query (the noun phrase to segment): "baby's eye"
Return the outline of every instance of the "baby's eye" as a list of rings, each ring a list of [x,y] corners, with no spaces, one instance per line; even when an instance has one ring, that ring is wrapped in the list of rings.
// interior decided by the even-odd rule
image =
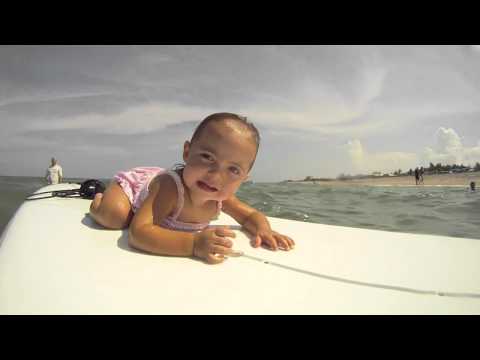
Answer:
[[[200,155],[202,156],[201,157],[209,161],[213,160],[213,157],[211,155],[204,153]]]
[[[234,175],[238,175],[240,174],[240,170],[238,168],[234,167],[230,167],[229,169],[231,173],[236,174]]]

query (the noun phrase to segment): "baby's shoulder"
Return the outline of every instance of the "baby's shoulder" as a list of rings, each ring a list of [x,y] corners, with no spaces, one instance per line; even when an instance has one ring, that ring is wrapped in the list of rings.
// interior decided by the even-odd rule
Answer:
[[[177,192],[177,186],[174,180],[168,173],[163,173],[156,176],[150,183],[149,188],[149,192],[156,192],[156,193],[160,192],[166,194],[171,194],[176,196]]]
[[[151,180],[148,191],[148,195],[152,200],[153,208],[157,209],[157,213],[172,212],[176,208],[178,199],[177,188],[174,180],[167,174],[160,174]]]

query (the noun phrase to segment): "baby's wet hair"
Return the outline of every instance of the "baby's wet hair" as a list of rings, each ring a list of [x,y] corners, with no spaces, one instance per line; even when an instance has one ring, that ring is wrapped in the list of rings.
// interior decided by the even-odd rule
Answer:
[[[259,147],[260,143],[260,137],[259,132],[255,125],[249,121],[248,121],[247,117],[241,116],[237,114],[226,112],[219,113],[215,113],[208,116],[204,119],[201,122],[196,128],[194,132],[190,141],[192,143],[200,137],[201,133],[206,126],[211,122],[218,122],[226,120],[232,120],[242,124],[245,128],[250,134],[256,146],[256,150],[255,159],[258,152]],[[177,163],[173,166],[173,170],[180,171],[184,170],[185,164],[181,163]],[[253,167],[254,159],[250,166],[250,170]]]
[[[248,121],[247,117],[241,116],[237,114],[226,112],[219,113],[215,113],[208,116],[197,126],[192,136],[191,140],[192,144],[200,135],[203,129],[211,122],[218,122],[226,120],[232,120],[241,124],[245,127],[250,134],[256,146],[256,150],[257,154],[260,143],[260,137],[259,132],[255,125],[249,121]]]

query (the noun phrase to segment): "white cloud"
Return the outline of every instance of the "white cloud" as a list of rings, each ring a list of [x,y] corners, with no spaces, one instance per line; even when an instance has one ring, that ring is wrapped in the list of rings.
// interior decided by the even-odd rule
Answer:
[[[152,104],[132,107],[119,114],[92,114],[76,116],[68,119],[64,119],[57,121],[50,121],[46,120],[38,121],[28,127],[28,130],[91,130],[99,133],[116,134],[143,134],[162,129],[166,126],[194,120],[200,121],[208,114],[215,112],[213,109],[203,108],[191,106],[191,107],[168,103],[150,103]]]
[[[42,151],[52,151],[54,148],[63,151],[67,148],[69,152],[74,152],[94,155],[109,156],[125,156],[130,154],[130,152],[120,145],[119,146],[90,144],[81,144],[79,145],[68,143],[68,140],[61,137],[54,137],[47,139],[32,134],[30,135],[18,135],[7,138],[0,144],[0,149],[2,152],[15,151],[31,151],[35,152]]]
[[[399,152],[369,153],[357,138],[347,143],[346,148],[348,154],[351,161],[352,169],[357,173],[370,173],[374,171],[389,172],[395,171],[399,169],[405,171],[417,163],[417,155],[413,153]]]
[[[8,134],[9,136],[2,137],[0,144],[0,151],[8,151],[14,149],[29,149],[50,148],[59,145],[59,140],[55,139],[51,140],[24,135],[16,135]]]
[[[87,129],[102,133],[121,134],[133,134],[146,133],[161,129],[168,125],[194,120],[199,121],[209,114],[223,110],[237,112],[250,118],[253,122],[277,129],[293,129],[328,135],[335,134],[358,134],[364,132],[373,132],[379,129],[381,123],[385,122],[383,117],[380,122],[376,119],[355,122],[354,120],[366,115],[370,103],[381,93],[383,77],[385,73],[383,69],[366,69],[362,78],[363,84],[359,85],[362,89],[355,98],[347,98],[339,92],[333,91],[320,82],[308,81],[303,83],[302,87],[297,87],[298,92],[288,98],[260,92],[258,96],[264,100],[270,95],[270,100],[262,103],[256,101],[227,109],[211,108],[176,103],[154,102],[130,107],[121,113],[111,114],[86,114],[57,120],[45,119],[38,119],[27,127],[27,130],[64,130]]]
[[[325,86],[322,82],[306,81],[296,89],[296,93],[288,101],[276,102],[277,106],[251,104],[244,108],[244,112],[253,119],[258,121],[267,126],[269,125],[278,132],[285,132],[280,128],[287,129],[303,130],[312,133],[327,135],[352,134],[356,135],[380,131],[387,119],[383,116],[369,117],[368,114],[372,103],[382,92],[383,82],[386,72],[385,68],[378,67],[363,69],[361,84],[357,85],[360,89],[356,97],[348,97]]]
[[[443,151],[449,153],[457,153],[461,151],[463,147],[460,138],[454,130],[450,128],[446,129],[441,127],[436,131],[437,147],[438,151]]]
[[[436,144],[435,148],[426,147],[422,155],[425,162],[429,163],[456,164],[472,165],[480,161],[480,140],[476,146],[470,147],[464,146],[459,135],[451,128],[440,127],[435,134]]]
[[[130,154],[126,149],[118,146],[94,145],[75,145],[68,148],[72,152],[76,152],[84,154],[94,155],[109,156],[126,156]]]
[[[8,99],[4,99],[0,100],[0,108],[11,105],[29,103],[37,103],[54,101],[78,99],[97,96],[112,95],[115,93],[102,91],[94,92],[85,92],[77,91],[72,94],[66,94],[65,92],[57,93],[51,92],[47,94],[37,93],[25,95],[19,95],[12,97]]]
[[[418,155],[414,153],[400,152],[387,152],[371,153],[366,150],[360,140],[356,139],[351,140],[346,144],[345,149],[351,162],[351,169],[356,173],[370,173],[374,171],[391,172],[400,169],[404,171],[417,166],[428,166],[429,163],[456,164],[473,165],[477,162],[480,162],[480,140],[476,146],[470,147],[464,146],[459,135],[451,128],[440,127],[435,134],[435,147],[425,147],[422,153]]]
[[[191,121],[199,121],[212,112],[231,111],[245,115],[269,135],[276,141],[288,141],[303,151],[314,152],[324,143],[339,144],[354,138],[345,148],[325,157],[324,169],[344,166],[345,161],[338,161],[335,156],[348,156],[356,172],[404,170],[431,162],[471,163],[480,159],[480,144],[470,147],[452,130],[438,131],[437,144],[425,142],[425,132],[433,126],[458,124],[472,135],[480,127],[473,114],[480,112],[480,74],[478,64],[480,45],[463,46],[199,46],[117,47],[0,47],[0,84],[0,112],[3,128],[0,138],[0,151],[15,148],[27,149],[32,152],[49,152],[57,143],[67,152],[80,152],[89,149],[77,146],[79,141],[61,141],[54,136],[57,130],[72,139],[82,131],[97,133],[83,139],[86,146],[100,142],[104,134],[121,135],[148,134],[179,123],[181,130],[159,131],[158,146],[179,153]],[[398,143],[397,151],[382,153],[369,152],[370,141]],[[125,140],[125,136],[108,136],[109,154],[120,154]],[[132,152],[146,151],[157,139],[148,138],[144,147],[132,149]],[[273,159],[277,148],[261,149]],[[150,155],[153,161],[159,160],[156,155]],[[311,142],[315,148],[306,150]]]
[[[168,79],[154,75],[162,71],[162,66],[179,66],[178,70],[183,69],[174,59],[182,54],[182,47],[175,49],[154,48],[139,48],[132,66],[122,65],[120,75],[124,76],[131,68],[132,74],[126,78],[136,79],[133,83],[137,96],[142,91],[135,86],[147,82],[153,87],[147,89],[164,88],[166,83],[174,80],[178,82],[179,95],[188,94],[186,102],[205,97],[206,106],[165,102],[152,102],[148,105],[134,106],[119,114],[91,114],[53,121],[49,119],[37,119],[31,129],[91,129],[102,133],[125,134],[146,133],[160,129],[169,124],[201,119],[207,115],[221,110],[239,112],[268,127],[303,130],[313,134],[328,135],[343,135],[353,138],[392,131],[431,116],[479,110],[478,94],[463,76],[461,71],[447,63],[440,65],[432,63],[431,49],[417,48],[413,52],[403,48],[394,48],[403,54],[404,59],[387,62],[384,54],[388,49],[368,47],[282,47],[234,48],[230,49],[240,57],[236,69],[243,71],[232,84],[228,65],[231,55],[218,62],[219,72],[210,74],[198,84],[192,82],[191,73],[199,65],[191,60],[185,68],[186,73],[179,76],[168,75]],[[258,63],[248,69],[240,66],[242,57],[251,54],[259,56]],[[206,49],[197,48],[191,53],[203,60],[211,59]],[[237,105],[224,108],[219,105],[218,98],[224,96],[229,99],[228,103]],[[224,48],[212,48],[225,56]],[[108,94],[101,91],[86,94]],[[149,90],[144,89],[147,99]],[[448,82],[449,86],[443,86],[443,82]],[[275,72],[269,75],[268,69]],[[110,73],[109,81],[114,79]],[[248,80],[254,81],[253,86]]]

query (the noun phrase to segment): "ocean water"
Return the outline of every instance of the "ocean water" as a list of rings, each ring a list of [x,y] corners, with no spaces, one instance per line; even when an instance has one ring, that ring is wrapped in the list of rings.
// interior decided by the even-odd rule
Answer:
[[[237,195],[241,200],[271,216],[307,222],[400,232],[430,234],[480,239],[480,191],[471,192],[465,187],[338,187],[321,184],[277,183],[250,183],[242,185]],[[0,177],[0,234],[26,196],[46,184],[43,179],[31,177]],[[86,179],[65,179],[71,182],[80,182]],[[102,179],[106,184],[109,180]]]

